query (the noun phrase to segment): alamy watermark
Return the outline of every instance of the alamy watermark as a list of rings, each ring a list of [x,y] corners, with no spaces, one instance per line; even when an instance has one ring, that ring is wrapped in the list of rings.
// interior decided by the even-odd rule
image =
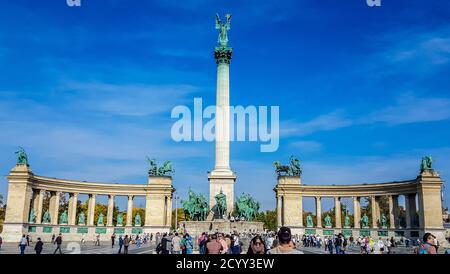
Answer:
[[[171,137],[175,142],[206,141],[211,142],[216,140],[216,132],[218,142],[222,138],[226,138],[222,141],[238,141],[261,142],[260,149],[261,152],[273,152],[277,150],[279,145],[279,106],[248,106],[244,108],[243,106],[230,106],[228,110],[215,106],[208,106],[203,109],[203,105],[202,98],[194,98],[194,107],[192,112],[188,106],[180,105],[173,108],[171,114],[171,118],[179,119],[172,124],[171,133]],[[216,129],[216,119],[222,119],[230,121],[228,127],[220,121],[218,121],[222,126]]]

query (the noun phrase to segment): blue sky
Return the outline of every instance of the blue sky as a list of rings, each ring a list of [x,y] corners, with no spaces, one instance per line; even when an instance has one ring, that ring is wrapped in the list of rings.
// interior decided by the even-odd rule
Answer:
[[[338,184],[371,183],[410,179],[417,177],[421,156],[432,155],[443,180],[450,180],[450,4],[446,1],[382,0],[382,7],[369,8],[363,0],[266,1],[160,0],[150,1],[82,0],[82,7],[68,7],[65,0],[39,1],[16,0],[1,2],[0,16],[0,173],[5,176],[14,165],[17,146],[24,146],[28,153],[32,169],[38,175],[102,182],[146,183],[146,156],[173,161],[175,169],[174,184],[183,199],[189,187],[198,192],[208,193],[207,173],[214,165],[214,144],[207,142],[175,143],[170,137],[170,129],[174,121],[170,116],[171,108],[181,104],[193,106],[193,97],[203,97],[204,106],[215,102],[216,65],[212,54],[217,38],[214,22],[215,12],[233,14],[229,39],[234,52],[230,73],[232,105],[280,106],[281,139],[278,152],[260,153],[260,143],[237,142],[231,144],[231,166],[237,173],[236,193],[249,192],[261,202],[264,209],[274,208],[276,179],[272,165],[273,160],[287,161],[291,154],[300,156],[303,167],[303,182],[307,184]],[[7,182],[3,176],[0,185],[0,193],[7,194]],[[447,186],[444,196],[448,207],[450,194]]]

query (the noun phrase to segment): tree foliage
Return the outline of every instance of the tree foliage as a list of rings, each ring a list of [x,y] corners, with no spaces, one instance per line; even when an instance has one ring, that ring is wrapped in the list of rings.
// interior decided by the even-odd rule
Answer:
[[[258,214],[256,218],[256,221],[263,222],[264,226],[264,228],[272,231],[276,231],[277,227],[277,215],[276,210],[268,210],[264,212],[263,211]]]

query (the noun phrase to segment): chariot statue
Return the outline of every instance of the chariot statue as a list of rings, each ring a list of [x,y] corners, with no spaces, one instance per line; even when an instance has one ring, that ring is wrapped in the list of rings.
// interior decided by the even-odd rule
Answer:
[[[28,158],[26,153],[24,149],[25,148],[19,147],[19,150],[14,153],[17,154],[17,165],[24,165],[29,166]]]
[[[157,164],[155,159],[151,159],[148,157],[147,156],[147,160],[149,164],[148,175],[151,176],[171,176],[175,171],[172,166],[172,165],[171,161],[165,161],[162,166],[158,168]]]
[[[426,156],[422,158],[421,165],[421,173],[423,173],[423,172],[428,170],[432,170],[432,162],[433,164],[432,157],[430,156]]]
[[[302,170],[300,166],[300,160],[292,155],[290,158],[290,161],[289,165],[282,165],[279,161],[275,161],[273,164],[276,168],[275,172],[280,176],[284,175],[285,176],[299,176],[302,174]]]

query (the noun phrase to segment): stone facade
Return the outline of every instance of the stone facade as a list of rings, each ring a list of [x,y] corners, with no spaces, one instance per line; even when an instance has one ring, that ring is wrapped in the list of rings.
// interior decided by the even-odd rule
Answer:
[[[112,233],[121,234],[133,234],[166,232],[170,230],[172,218],[172,194],[175,190],[172,186],[172,178],[167,176],[157,177],[149,177],[147,184],[134,185],[130,184],[114,184],[92,183],[52,178],[35,175],[27,165],[17,165],[11,171],[8,177],[9,184],[8,188],[7,205],[2,235],[4,242],[17,242],[22,234],[28,234],[35,239],[40,236],[43,240],[48,240],[54,235],[62,233],[65,240],[79,240],[83,237],[87,240],[92,240],[93,235],[100,234],[102,240],[109,240]],[[113,222],[114,199],[119,196],[128,196],[127,220],[123,227],[117,226]],[[104,195],[108,197],[108,209],[105,226],[98,226],[94,224],[94,215],[97,195]],[[145,223],[141,226],[132,226],[132,220],[133,198],[138,196],[146,198],[145,215]],[[89,195],[85,224],[78,224],[76,206],[80,193]],[[68,218],[68,224],[59,224],[59,198],[61,193],[69,193]],[[51,193],[48,210],[50,214],[50,223],[43,224],[43,199],[45,191]],[[36,220],[32,223],[29,219],[31,208],[35,211]]]
[[[414,239],[422,237],[425,232],[431,232],[436,236],[442,245],[449,245],[445,238],[446,231],[444,227],[442,217],[442,189],[443,183],[438,173],[433,170],[424,170],[416,179],[407,181],[376,184],[344,185],[303,185],[300,177],[279,176],[277,184],[274,190],[276,194],[277,204],[277,219],[278,227],[287,226],[292,229],[293,234],[314,234],[325,235],[341,233],[345,235],[381,237],[406,237]],[[317,221],[312,228],[306,228],[303,223],[303,213],[302,204],[303,197],[313,197],[316,201],[316,209]],[[335,202],[336,213],[333,217],[335,224],[331,229],[323,228],[321,201],[323,197],[333,198]],[[353,198],[355,224],[350,228],[343,228],[343,220],[340,212],[341,198],[348,197]],[[361,197],[369,198],[371,202],[372,221],[367,228],[360,228],[361,213],[360,202]],[[379,227],[381,216],[379,198],[387,195],[389,203],[389,211],[385,214],[389,221],[389,227]],[[399,210],[398,199],[399,195],[405,195],[406,219],[406,227],[401,227],[399,223]],[[419,220],[415,222],[416,213]],[[418,202],[416,208],[416,197]]]

